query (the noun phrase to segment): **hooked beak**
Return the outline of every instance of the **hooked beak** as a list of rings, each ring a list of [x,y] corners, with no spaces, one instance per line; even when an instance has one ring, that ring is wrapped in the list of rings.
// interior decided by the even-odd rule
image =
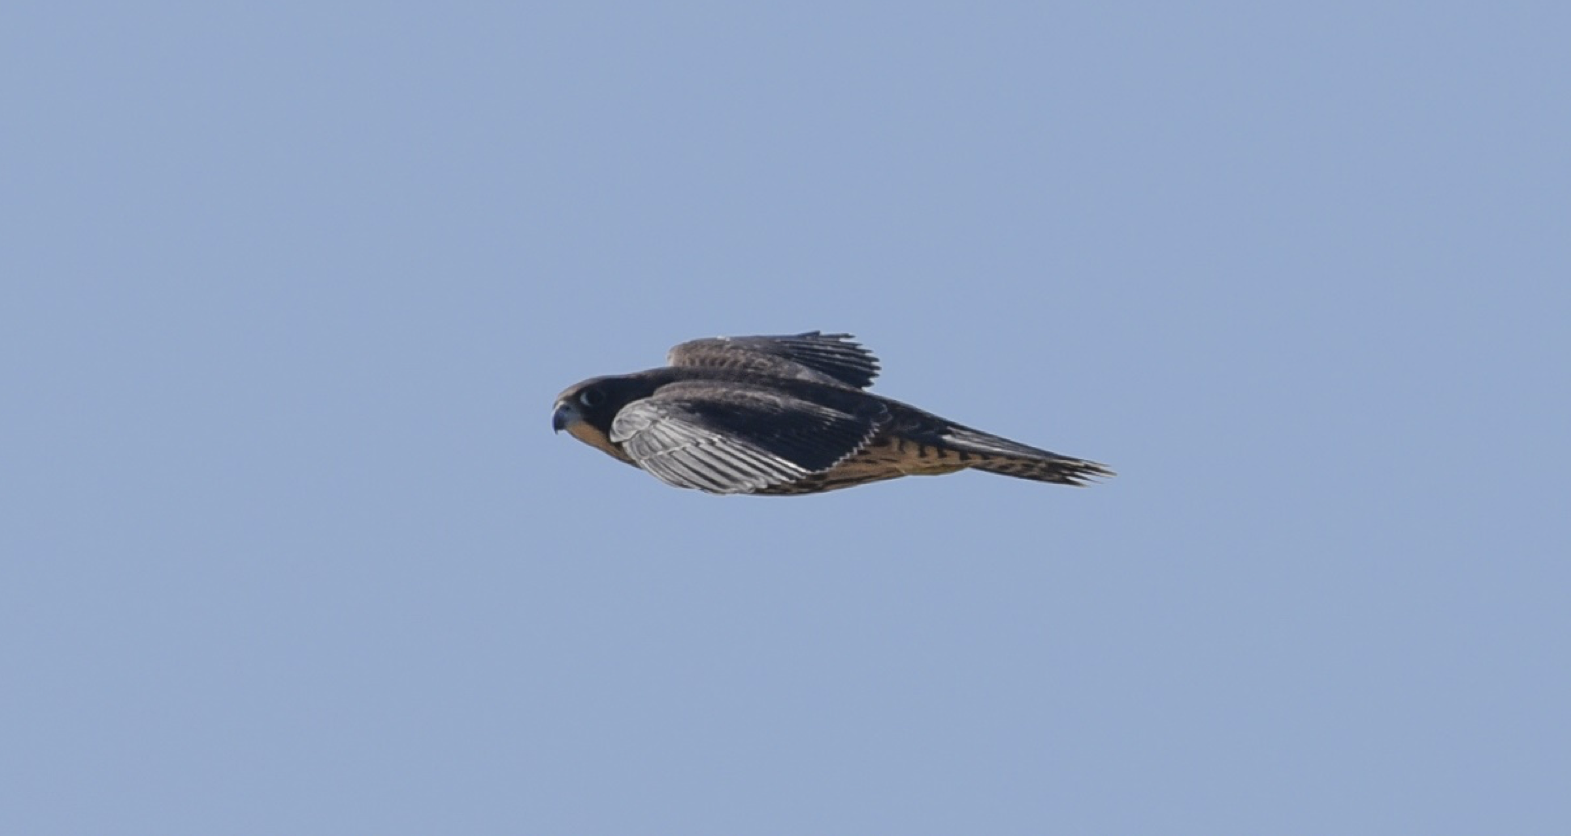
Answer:
[[[553,413],[552,426],[554,432],[559,432],[582,418],[571,403],[559,403]]]

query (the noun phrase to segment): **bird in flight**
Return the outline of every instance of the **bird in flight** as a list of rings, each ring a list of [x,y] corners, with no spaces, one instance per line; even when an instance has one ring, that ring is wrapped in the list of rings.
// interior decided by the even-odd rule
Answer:
[[[719,337],[682,343],[669,351],[668,366],[630,374],[592,378],[566,389],[554,403],[553,426],[625,463],[641,468],[667,484],[719,494],[794,495],[816,493],[910,475],[940,475],[969,468],[1028,480],[1080,486],[1092,478],[1114,475],[1105,465],[1043,450],[970,428],[908,405],[865,391],[879,371],[878,359],[848,335],[813,332],[784,336]]]

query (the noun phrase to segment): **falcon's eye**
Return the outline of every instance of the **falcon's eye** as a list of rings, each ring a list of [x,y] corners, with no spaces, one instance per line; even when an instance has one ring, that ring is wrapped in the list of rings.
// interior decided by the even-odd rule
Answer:
[[[604,397],[602,393],[597,390],[590,389],[581,393],[578,398],[581,404],[587,407],[595,407],[603,401]]]

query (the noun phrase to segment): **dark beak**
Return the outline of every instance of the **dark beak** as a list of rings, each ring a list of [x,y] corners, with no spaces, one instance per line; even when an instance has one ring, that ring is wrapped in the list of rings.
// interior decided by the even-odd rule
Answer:
[[[553,413],[552,426],[554,432],[559,432],[567,427],[573,414],[574,410],[566,404],[558,406]]]

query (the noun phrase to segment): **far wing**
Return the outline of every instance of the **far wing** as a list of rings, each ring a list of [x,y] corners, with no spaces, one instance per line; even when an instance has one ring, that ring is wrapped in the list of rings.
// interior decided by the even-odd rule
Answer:
[[[632,402],[616,415],[609,436],[638,465],[668,484],[715,493],[745,493],[795,481],[825,470],[861,449],[888,418],[886,407],[870,396],[831,390],[823,401],[809,401],[761,387],[710,381],[690,381],[669,385],[650,397]]]
[[[814,331],[796,335],[735,337],[721,337],[689,341],[671,348],[667,362],[673,366],[723,368],[778,377],[807,380],[861,389],[867,387],[878,374],[879,363],[872,353],[851,339],[850,334],[825,334]]]

